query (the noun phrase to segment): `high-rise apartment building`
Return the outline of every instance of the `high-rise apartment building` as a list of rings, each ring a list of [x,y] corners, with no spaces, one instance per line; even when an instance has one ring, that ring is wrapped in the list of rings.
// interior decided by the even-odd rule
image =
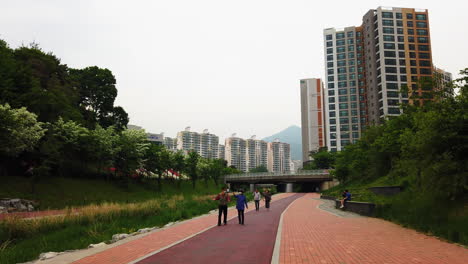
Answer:
[[[201,157],[213,159],[218,157],[218,153],[219,137],[215,135],[211,134],[206,130],[203,133],[191,132],[189,126],[183,131],[179,132],[177,135],[177,149],[185,152],[194,151],[198,153]]]
[[[167,150],[174,151],[174,152],[177,151],[177,142],[176,138],[164,137],[163,141],[163,145],[165,146]]]
[[[326,140],[325,138],[326,134],[325,125],[324,92],[322,80],[317,78],[312,78],[310,79],[304,79],[300,80],[301,108],[302,152],[302,161],[305,162],[310,160],[310,152],[316,152],[322,147],[326,147]]]
[[[326,81],[325,94],[327,107],[326,112],[327,145],[330,150],[339,150],[360,138],[362,131],[367,124],[380,124],[383,119],[401,114],[400,104],[413,103],[409,98],[413,95],[417,95],[422,98],[430,99],[430,90],[417,84],[422,78],[433,76],[433,68],[428,14],[427,10],[408,8],[388,8],[380,7],[369,11],[364,15],[362,25],[358,27],[347,27],[343,29],[328,28],[324,30]],[[400,89],[406,87],[409,93],[400,93]]]
[[[208,133],[207,129],[206,128],[200,136],[200,155],[205,158],[214,159],[218,158],[219,144],[219,137],[215,135]]]
[[[225,157],[225,146],[220,144],[219,146],[218,144],[218,159],[225,159],[223,160],[227,159]]]
[[[243,172],[248,172],[246,159],[247,155],[246,144],[246,140],[245,140],[234,135],[225,140],[225,157],[229,166],[233,166],[239,170]]]
[[[254,135],[251,138],[246,140],[247,156],[246,160],[247,162],[247,166],[249,171],[260,166],[265,166],[263,167],[267,168],[268,155],[267,148],[267,142],[262,140],[257,140]]]
[[[279,142],[279,140],[275,140],[274,142],[268,142],[267,148],[268,150],[268,171],[271,172],[281,173],[282,172],[290,172],[291,168],[290,167],[291,160],[290,155],[290,145],[286,143]]]

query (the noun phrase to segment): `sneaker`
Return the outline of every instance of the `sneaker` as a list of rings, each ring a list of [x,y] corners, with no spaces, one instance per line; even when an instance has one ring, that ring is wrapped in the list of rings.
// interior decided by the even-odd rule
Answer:
[[[341,205],[340,208],[344,208],[344,205]]]

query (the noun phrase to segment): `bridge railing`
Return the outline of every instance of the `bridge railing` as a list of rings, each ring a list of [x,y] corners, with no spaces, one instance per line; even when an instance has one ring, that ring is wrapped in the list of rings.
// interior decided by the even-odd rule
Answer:
[[[280,177],[293,178],[303,176],[309,176],[313,175],[320,176],[328,176],[330,175],[328,170],[303,170],[305,171],[291,172],[285,172],[277,173],[271,172],[249,173],[232,174],[224,176],[226,180],[230,179],[249,178],[265,178]]]

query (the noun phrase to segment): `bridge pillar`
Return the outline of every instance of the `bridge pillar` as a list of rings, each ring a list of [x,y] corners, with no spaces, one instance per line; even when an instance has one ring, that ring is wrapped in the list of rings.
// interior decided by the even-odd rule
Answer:
[[[293,183],[288,183],[286,184],[286,188],[285,192],[288,193],[293,192]]]
[[[255,184],[250,184],[250,192],[254,192],[255,190]]]

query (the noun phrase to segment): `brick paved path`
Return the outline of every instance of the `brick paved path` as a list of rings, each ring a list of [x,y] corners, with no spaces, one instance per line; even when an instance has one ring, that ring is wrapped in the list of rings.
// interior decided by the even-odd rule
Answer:
[[[156,251],[158,251],[188,237],[203,231],[216,225],[217,221],[217,213],[189,220],[165,229],[158,230],[146,236],[112,248],[94,255],[88,256],[72,263],[76,264],[120,264],[129,263]],[[280,194],[273,197],[272,207],[274,208],[278,202],[285,198],[292,196],[293,194],[287,193],[289,194]],[[229,210],[228,217],[238,216],[235,210]],[[249,209],[246,213],[255,209],[254,203],[249,203]],[[246,217],[247,224],[249,220],[247,215]],[[188,263],[193,263],[189,261]]]
[[[468,264],[468,250],[455,244],[451,244],[380,219],[363,217],[342,217],[334,215],[316,207],[323,202],[314,198],[318,198],[317,194],[308,194],[292,203],[283,216],[279,263],[289,264],[304,263],[333,264],[366,264],[370,263],[387,264],[431,263],[436,264]]]
[[[137,263],[140,264],[169,264],[192,263],[210,263],[217,262],[235,264],[255,264],[270,263],[274,247],[280,216],[281,214],[288,205],[303,194],[297,194],[272,204],[272,207],[268,210],[262,208],[259,212],[251,211],[245,215],[245,225],[239,225],[237,219],[230,220],[226,226],[216,227],[166,250],[162,251]]]

